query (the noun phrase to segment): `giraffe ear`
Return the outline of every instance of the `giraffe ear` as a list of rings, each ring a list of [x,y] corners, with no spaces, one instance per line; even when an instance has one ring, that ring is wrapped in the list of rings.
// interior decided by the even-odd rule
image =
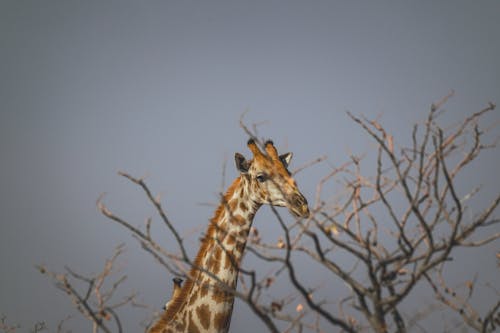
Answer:
[[[246,160],[244,156],[239,153],[236,153],[235,156],[235,161],[237,169],[242,173],[247,173],[249,169],[250,165],[250,163]]]
[[[286,168],[287,168],[293,156],[293,153],[289,152],[284,154],[283,154],[279,156],[280,159]]]

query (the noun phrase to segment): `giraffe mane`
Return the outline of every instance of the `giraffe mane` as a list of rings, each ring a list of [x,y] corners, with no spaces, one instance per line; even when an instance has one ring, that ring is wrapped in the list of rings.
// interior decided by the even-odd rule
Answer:
[[[216,229],[216,224],[223,214],[226,208],[226,204],[233,195],[235,190],[241,184],[241,175],[231,184],[211,219],[199,250],[196,256],[187,278],[178,294],[170,301],[168,306],[156,323],[151,329],[150,333],[156,332],[158,327],[159,328],[163,327],[172,320],[187,299],[187,296],[190,295],[191,291],[194,286],[196,281],[202,272],[195,267],[200,267],[206,251],[209,244],[208,240],[211,234],[212,236]]]

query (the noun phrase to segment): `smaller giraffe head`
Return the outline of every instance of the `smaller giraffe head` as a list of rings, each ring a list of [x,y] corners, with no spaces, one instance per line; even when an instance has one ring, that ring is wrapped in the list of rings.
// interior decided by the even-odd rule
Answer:
[[[234,154],[237,168],[249,181],[249,188],[250,194],[257,204],[269,204],[275,206],[287,207],[292,214],[297,217],[305,217],[309,216],[309,210],[307,201],[298,189],[297,184],[288,170],[288,165],[292,157],[292,153],[287,153],[279,155],[271,140],[265,143],[265,150],[266,154],[260,151],[254,140],[250,139],[247,144],[253,155],[253,160],[246,160],[244,156],[238,153]]]

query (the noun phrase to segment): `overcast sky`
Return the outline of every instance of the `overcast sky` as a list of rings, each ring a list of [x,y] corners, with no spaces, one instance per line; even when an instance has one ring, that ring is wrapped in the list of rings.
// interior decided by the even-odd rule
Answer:
[[[168,214],[184,233],[194,228],[201,235],[213,208],[199,203],[216,202],[221,183],[223,160],[228,159],[226,185],[235,175],[232,155],[237,151],[249,156],[245,145],[247,137],[237,124],[244,111],[247,124],[264,121],[259,133],[274,140],[279,149],[294,151],[293,167],[325,154],[332,165],[346,161],[350,152],[362,153],[374,146],[346,115],[346,110],[373,118],[382,114],[381,122],[405,143],[413,122],[424,120],[430,104],[454,89],[456,94],[446,106],[446,119],[451,124],[491,102],[500,102],[500,1],[106,1],[1,1],[0,8],[0,310],[11,323],[19,323],[26,329],[36,321],[46,320],[52,330],[70,312],[70,302],[33,268],[39,263],[61,272],[65,264],[82,272],[97,272],[119,242],[128,243],[123,263],[124,273],[130,276],[125,287],[139,292],[144,303],[160,304],[169,293],[165,273],[140,249],[124,230],[101,217],[94,204],[101,193],[106,192],[106,204],[138,225],[153,213],[139,190],[115,174],[120,170],[146,178],[155,193],[161,193]],[[470,181],[484,185],[486,193],[498,193],[498,157],[491,155],[478,163]],[[317,183],[329,170],[321,166],[301,172],[296,178],[306,196],[312,197]],[[232,324],[233,332],[249,332],[248,323],[258,322],[243,305],[238,304]],[[135,330],[144,313],[126,315],[127,332]],[[195,252],[198,238],[195,234],[187,245]],[[255,223],[262,231],[267,227],[256,216]],[[481,262],[469,269],[482,270]],[[497,111],[489,120],[498,121]]]

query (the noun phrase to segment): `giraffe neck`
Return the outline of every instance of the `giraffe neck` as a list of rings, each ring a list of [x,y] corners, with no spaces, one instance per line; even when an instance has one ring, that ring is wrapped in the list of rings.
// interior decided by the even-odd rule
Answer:
[[[206,249],[199,248],[200,264],[202,270],[210,272],[206,277],[213,279],[222,283],[233,289],[236,287],[238,271],[249,233],[254,216],[260,205],[255,203],[250,197],[247,179],[243,176],[236,179],[229,188],[210,222],[204,241],[206,244]]]
[[[244,176],[240,176],[230,186],[211,220],[206,233],[187,280],[179,294],[174,298],[160,320],[151,330],[150,333],[159,332],[177,331],[192,332],[196,331],[205,332],[228,332],[234,300],[234,296],[231,291],[236,289],[238,274],[238,270],[254,215],[260,206],[251,197],[251,191],[248,186],[249,182]]]

